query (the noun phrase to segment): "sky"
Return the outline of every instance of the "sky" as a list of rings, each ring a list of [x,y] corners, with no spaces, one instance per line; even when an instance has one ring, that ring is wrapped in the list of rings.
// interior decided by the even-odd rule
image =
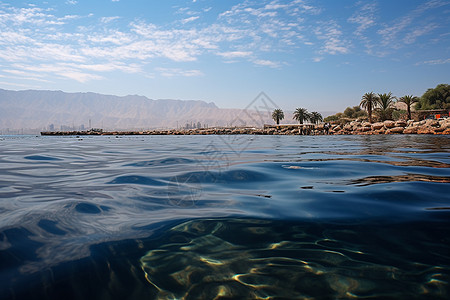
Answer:
[[[442,83],[450,84],[450,0],[417,1],[413,0],[386,0],[364,1],[342,0],[244,0],[188,0],[70,0],[24,1],[0,1],[0,88],[14,90],[61,90],[67,92],[93,92],[112,95],[142,95],[152,99],[202,100],[213,103],[222,108],[244,108],[261,92],[265,92],[278,107],[289,111],[301,106],[311,111],[342,111],[348,106],[358,105],[365,92],[383,93],[390,92],[399,97],[408,94],[420,96],[428,89]]]

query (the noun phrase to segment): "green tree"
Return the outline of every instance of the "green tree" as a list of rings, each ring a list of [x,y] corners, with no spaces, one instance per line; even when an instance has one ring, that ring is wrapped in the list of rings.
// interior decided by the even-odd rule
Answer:
[[[356,106],[352,107],[348,107],[344,110],[343,114],[346,116],[344,117],[356,119],[357,118],[364,117],[367,115],[359,106]]]
[[[367,113],[358,106],[353,106],[355,107],[347,107],[344,111],[343,113],[338,113],[327,117],[323,119],[326,122],[338,121],[343,118],[352,119],[363,118],[367,117]]]
[[[416,105],[416,109],[418,110],[439,109],[443,109],[450,108],[450,84],[439,84],[433,89],[428,89],[421,97]]]
[[[418,97],[416,97],[412,95],[406,95],[404,96],[399,98],[399,101],[405,103],[407,106],[407,112],[408,120],[412,119],[411,118],[411,105],[415,103],[419,100]]]
[[[383,121],[387,120],[392,118],[392,113],[393,109],[392,106],[394,102],[395,97],[393,97],[391,92],[388,93],[378,94],[378,106],[376,109],[377,114],[380,120]]]
[[[303,122],[309,120],[310,118],[308,111],[304,108],[297,108],[294,113],[293,118],[293,119],[298,121],[301,124],[303,124]]]
[[[272,114],[272,118],[276,123],[278,126],[281,119],[282,121],[284,118],[284,112],[280,109],[275,109]]]
[[[360,107],[366,110],[368,115],[369,121],[371,124],[372,122],[372,112],[376,107],[378,104],[378,95],[372,92],[368,93],[366,93],[364,94],[360,103]]]
[[[317,112],[311,112],[310,117],[309,115],[311,123],[316,124],[324,120],[323,119],[323,118],[321,114]]]
[[[340,118],[343,117],[343,113],[337,113],[337,114],[329,116],[325,118],[324,119],[325,122],[339,121]]]

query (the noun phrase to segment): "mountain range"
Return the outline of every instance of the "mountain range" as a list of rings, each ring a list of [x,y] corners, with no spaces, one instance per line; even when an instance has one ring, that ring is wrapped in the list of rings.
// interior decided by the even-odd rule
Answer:
[[[22,91],[0,90],[0,130],[5,134],[22,131],[26,133],[34,133],[44,130],[80,130],[92,128],[101,128],[105,130],[139,130],[187,127],[242,126],[255,126],[260,127],[264,124],[273,124],[270,113],[276,106],[265,94],[261,93],[254,101],[249,103],[247,109],[225,109],[217,107],[213,102],[208,103],[200,100],[153,100],[143,96],[131,95],[123,97],[93,93],[68,93],[60,91],[26,90]],[[285,112],[285,123],[293,123],[292,114]]]

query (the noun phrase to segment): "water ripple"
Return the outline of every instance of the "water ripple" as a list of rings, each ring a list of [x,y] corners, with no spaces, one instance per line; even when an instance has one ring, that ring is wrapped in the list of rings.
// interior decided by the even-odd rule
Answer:
[[[450,216],[448,189],[450,174],[450,137],[446,136],[398,136],[140,136],[126,137],[1,137],[0,149],[0,299],[14,298],[23,291],[28,299],[43,298],[52,288],[66,290],[84,300],[86,293],[72,290],[74,286],[91,286],[92,298],[126,298],[130,291],[118,278],[134,278],[127,282],[137,295],[148,298],[190,295],[222,296],[239,294],[263,298],[278,295],[289,298],[286,293],[290,289],[299,297],[351,298],[388,297],[394,298],[400,294],[389,295],[374,288],[382,278],[394,278],[396,284],[422,295],[448,295],[448,232]],[[406,227],[396,231],[382,230],[384,237],[378,240],[395,252],[395,256],[377,243],[365,239],[368,231],[380,238],[372,229],[380,222],[388,225],[421,223],[427,231],[416,230],[417,236],[409,235]],[[223,270],[223,274],[209,274],[208,288],[198,281],[190,287],[201,265],[206,265],[210,270]],[[216,230],[228,235],[217,235],[213,229],[200,234],[191,231],[219,224],[215,222],[183,223],[205,218],[224,219]],[[152,274],[151,267],[160,271],[174,254],[178,259],[171,274],[163,270],[160,278]],[[306,224],[326,223],[320,232],[305,232]],[[174,223],[190,224],[188,232],[172,229]],[[276,220],[293,222],[291,228],[274,226]],[[90,283],[80,274],[102,274]],[[333,222],[346,223],[348,227],[337,230]],[[212,255],[208,251],[217,247],[226,251]],[[224,274],[228,276],[225,284],[214,280]],[[245,225],[244,219],[258,219],[257,224]],[[146,251],[160,258],[151,263]],[[144,277],[141,268],[145,268],[153,289]],[[437,233],[444,233],[435,241],[429,239]],[[121,286],[121,291],[110,292],[114,285]],[[291,278],[303,283],[294,287]],[[231,226],[233,233],[219,226]],[[316,287],[316,292],[309,291],[308,286]],[[152,238],[162,237],[155,245]],[[395,283],[387,283],[385,292]],[[226,218],[240,221],[227,223]],[[174,238],[170,244],[164,237]],[[403,258],[398,254],[403,251],[407,254]],[[112,274],[113,265],[119,268]],[[419,257],[430,257],[425,262]]]

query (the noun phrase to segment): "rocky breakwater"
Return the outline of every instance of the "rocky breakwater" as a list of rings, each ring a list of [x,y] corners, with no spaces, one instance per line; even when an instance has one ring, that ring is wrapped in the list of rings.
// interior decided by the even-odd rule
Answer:
[[[330,134],[341,135],[348,135],[352,134],[361,135],[394,134],[450,134],[450,118],[439,120],[425,120],[416,122],[412,120],[406,121],[401,120],[397,121],[393,121],[389,120],[382,122],[373,123],[353,121],[344,125],[333,125],[330,129]]]

